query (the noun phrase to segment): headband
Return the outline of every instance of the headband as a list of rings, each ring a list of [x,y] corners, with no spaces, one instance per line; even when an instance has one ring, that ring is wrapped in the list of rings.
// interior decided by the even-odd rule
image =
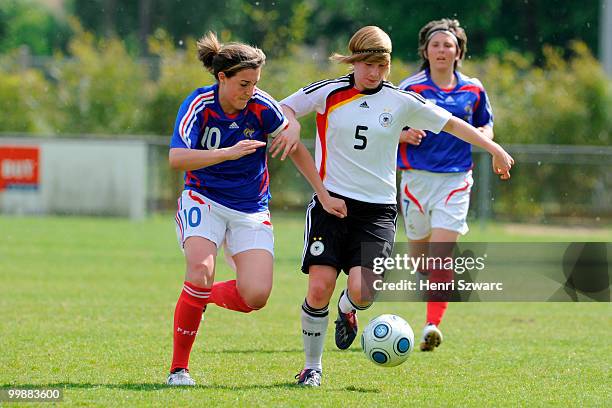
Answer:
[[[352,53],[353,55],[358,54],[378,53],[390,53],[392,52],[386,49],[365,49],[367,50],[353,51]]]
[[[438,28],[440,29],[435,29],[430,32],[427,36],[426,43],[428,43],[435,33],[442,33],[449,34],[453,39],[453,40],[458,48],[459,47],[459,43],[458,39],[455,34],[451,31],[443,28]]]

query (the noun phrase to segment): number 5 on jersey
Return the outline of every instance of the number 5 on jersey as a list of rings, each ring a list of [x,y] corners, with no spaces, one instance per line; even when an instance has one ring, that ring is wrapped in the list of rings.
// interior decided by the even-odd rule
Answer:
[[[368,128],[367,126],[358,125],[356,128],[355,133],[355,139],[360,142],[355,142],[354,149],[359,150],[363,150],[366,148],[367,144],[367,139],[366,134],[362,133],[369,129]]]
[[[221,140],[221,131],[216,127],[209,127],[207,126],[204,131],[201,142],[202,147],[208,150],[213,150],[218,148],[220,144]]]

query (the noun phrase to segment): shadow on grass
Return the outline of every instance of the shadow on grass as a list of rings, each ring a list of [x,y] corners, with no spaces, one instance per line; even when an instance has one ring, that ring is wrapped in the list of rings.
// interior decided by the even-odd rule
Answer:
[[[76,383],[58,382],[60,383],[38,384],[0,384],[0,389],[13,388],[17,387],[23,389],[43,389],[57,388],[65,390],[92,389],[102,388],[103,389],[115,389],[131,391],[183,390],[181,391],[194,390],[259,390],[274,389],[297,390],[307,389],[311,392],[312,388],[299,386],[294,382],[281,382],[262,385],[254,384],[234,386],[217,384],[213,385],[207,384],[198,385],[191,387],[175,387],[166,385],[162,383],[121,383],[117,384],[107,383]],[[322,391],[333,391],[335,392],[342,391],[368,393],[380,393],[379,389],[350,386],[344,387],[328,387],[324,386],[319,389]]]
[[[209,354],[215,354],[215,355],[223,353],[224,354],[262,354],[299,353],[304,353],[303,349],[291,349],[287,350],[269,349],[225,349],[221,350],[206,350],[198,351],[198,353]],[[340,353],[360,353],[363,351],[359,348],[350,348],[346,350],[342,350],[336,349],[328,350],[325,352]]]
[[[269,354],[292,353],[303,353],[302,349],[279,350],[277,349],[224,349],[222,350],[206,350],[198,351],[198,353],[209,354],[215,354],[215,355],[223,353],[224,354]]]

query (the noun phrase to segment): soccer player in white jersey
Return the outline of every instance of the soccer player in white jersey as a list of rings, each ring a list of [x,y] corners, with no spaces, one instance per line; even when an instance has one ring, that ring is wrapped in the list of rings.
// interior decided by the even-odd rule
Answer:
[[[438,132],[447,131],[468,142],[482,147],[492,154],[494,171],[507,179],[514,160],[498,145],[482,135],[479,131],[416,94],[400,90],[385,80],[389,72],[392,46],[389,36],[377,26],[365,26],[355,33],[348,44],[350,55],[333,55],[331,59],[351,65],[352,73],[338,78],[316,82],[303,88],[280,102],[289,121],[288,133],[299,132],[297,118],[316,111],[317,132],[315,157],[319,175],[330,194],[346,202],[347,216],[342,218],[331,215],[323,210],[316,193],[307,208],[302,267],[302,271],[309,275],[307,295],[302,306],[301,318],[305,357],[305,367],[296,377],[301,386],[319,386],[321,382],[323,345],[328,322],[328,305],[341,270],[348,274],[347,287],[339,298],[336,326],[336,345],[342,349],[348,348],[357,334],[356,310],[363,310],[371,304],[367,288],[361,289],[361,269],[371,267],[372,257],[390,254],[394,241],[396,217],[396,156],[401,130],[406,126]],[[375,243],[378,253],[362,260],[361,246],[363,242]]]
[[[473,184],[472,171],[472,152],[471,145],[445,132],[430,132],[417,127],[412,127],[402,132],[397,160],[398,167],[402,170],[400,200],[406,233],[415,256],[428,252],[433,256],[447,257],[459,235],[468,233],[467,218],[471,188]],[[417,93],[447,110],[457,117],[476,127],[488,139],[493,139],[493,114],[486,91],[478,79],[465,76],[458,69],[467,49],[467,35],[457,20],[443,19],[428,22],[419,32],[419,53],[422,59],[421,70],[400,83],[400,89]],[[420,343],[421,351],[432,351],[441,344],[443,337],[438,327],[448,305],[443,292],[427,302],[426,321]],[[444,282],[452,279],[452,270],[421,271],[428,275],[429,280]]]
[[[287,125],[287,120],[277,102],[269,95],[256,87],[266,57],[261,50],[240,43],[220,44],[214,33],[210,32],[197,42],[199,58],[207,70],[215,76],[216,84],[196,89],[180,106],[170,146],[169,161],[173,168],[185,171],[184,191],[178,201],[176,220],[179,243],[184,252],[186,263],[185,281],[174,312],[173,356],[167,385],[196,385],[189,373],[188,365],[191,349],[198,331],[203,311],[210,302],[231,310],[247,313],[262,308],[266,303],[272,287],[273,253],[273,235],[268,204],[270,196],[266,152],[268,138],[277,136]],[[236,280],[214,282],[217,251],[223,242],[236,270]],[[330,197],[318,177],[311,157],[307,156],[311,163],[306,173],[309,180],[315,179],[314,190],[323,197],[328,208],[343,208],[341,200]],[[300,159],[306,149],[301,145],[298,153],[293,153],[299,139],[289,139],[281,135],[274,140],[275,151]]]

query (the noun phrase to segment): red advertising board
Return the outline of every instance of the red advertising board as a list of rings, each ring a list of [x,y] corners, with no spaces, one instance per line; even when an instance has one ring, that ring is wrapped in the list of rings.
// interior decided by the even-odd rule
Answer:
[[[40,149],[36,146],[5,146],[0,146],[0,191],[9,188],[37,188],[39,184],[39,165]]]

